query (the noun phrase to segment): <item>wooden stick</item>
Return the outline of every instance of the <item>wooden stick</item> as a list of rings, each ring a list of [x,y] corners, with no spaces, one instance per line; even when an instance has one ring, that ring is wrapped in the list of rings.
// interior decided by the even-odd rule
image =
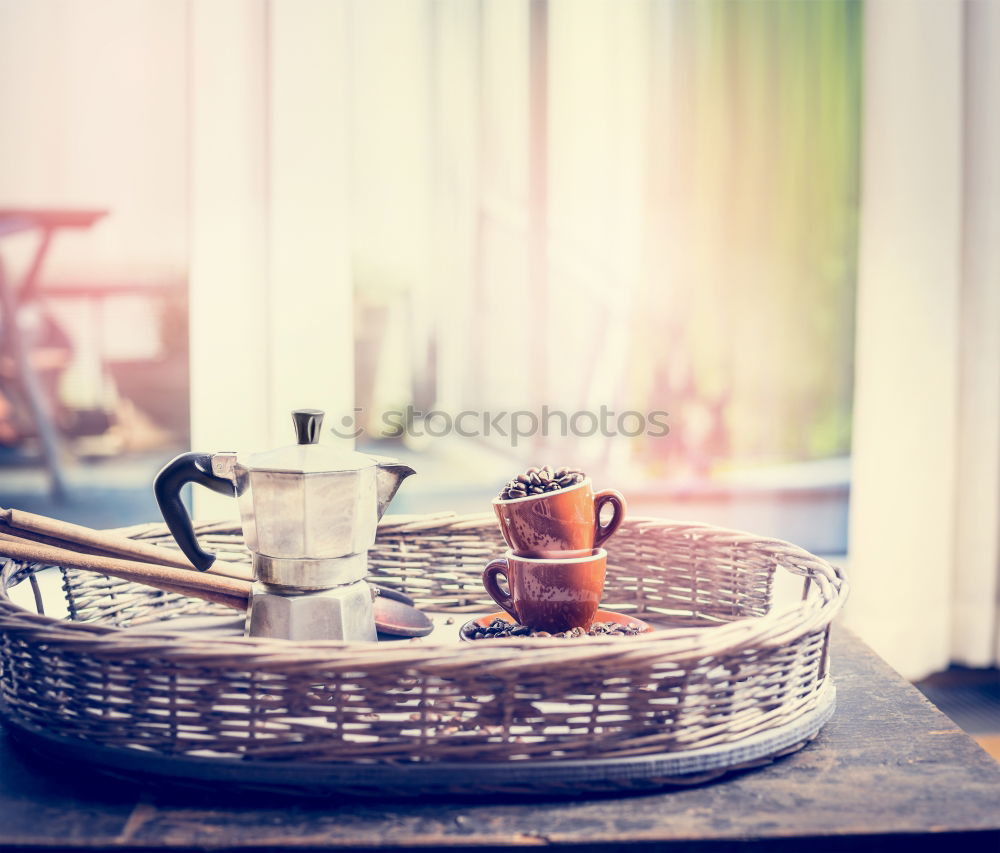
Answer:
[[[95,530],[87,527],[12,508],[0,510],[0,530],[11,535],[17,535],[30,540],[83,553],[120,557],[136,561],[179,568],[194,571],[193,567],[184,555],[180,552],[125,537],[116,533]],[[213,574],[247,580],[251,580],[251,570],[247,567],[217,560],[210,569]]]
[[[12,508],[0,511],[0,518],[12,527],[102,551],[116,554],[122,557],[169,566],[189,569],[193,568],[184,555],[179,552],[71,523]]]
[[[179,586],[160,581],[152,582],[115,575],[112,575],[124,580],[134,580],[163,591],[177,593],[188,597],[199,598],[209,602],[220,604],[238,611],[246,611],[248,607],[248,598],[232,595],[203,588],[195,588]]]
[[[84,553],[89,553],[96,556],[115,557],[121,555],[101,549],[91,548],[84,550],[83,546],[31,531],[12,526],[6,521],[0,512],[0,533],[8,539],[17,539],[27,542],[32,542]]]
[[[237,609],[246,609],[252,585],[247,581],[198,573],[190,569],[180,569],[121,559],[82,553],[38,543],[29,542],[0,532],[0,555],[22,561],[44,563],[91,571],[173,592],[177,592],[218,602]]]

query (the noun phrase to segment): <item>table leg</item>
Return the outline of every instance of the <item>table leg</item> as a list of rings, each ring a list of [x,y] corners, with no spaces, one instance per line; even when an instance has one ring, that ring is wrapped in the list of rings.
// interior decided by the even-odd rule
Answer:
[[[33,301],[38,301],[38,283],[41,269],[48,251],[52,239],[53,231],[49,228],[44,228],[41,233],[40,238],[35,250],[30,267],[24,276],[15,298],[15,304],[19,307]]]
[[[30,360],[30,356],[18,323],[17,314],[18,309],[17,300],[9,288],[2,259],[0,257],[0,308],[2,312],[4,336],[10,342],[10,350],[42,444],[43,455],[50,478],[50,491],[53,498],[59,501],[65,500],[67,493],[66,483],[61,466],[59,440],[39,381]],[[37,267],[41,264],[34,264],[33,271],[37,273]]]

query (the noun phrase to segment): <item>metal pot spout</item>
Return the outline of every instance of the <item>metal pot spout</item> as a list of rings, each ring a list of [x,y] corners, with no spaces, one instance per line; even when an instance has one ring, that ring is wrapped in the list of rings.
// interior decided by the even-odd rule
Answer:
[[[378,502],[377,511],[378,518],[381,519],[389,504],[391,502],[403,481],[408,477],[416,473],[411,467],[395,460],[385,457],[372,457],[377,460],[376,485]]]

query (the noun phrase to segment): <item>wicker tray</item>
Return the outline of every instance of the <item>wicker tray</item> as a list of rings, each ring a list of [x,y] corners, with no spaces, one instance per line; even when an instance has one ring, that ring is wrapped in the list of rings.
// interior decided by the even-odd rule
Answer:
[[[0,694],[4,719],[38,747],[60,747],[118,772],[153,772],[185,778],[223,778],[292,791],[383,789],[392,775],[401,791],[430,791],[459,765],[492,768],[469,783],[485,790],[634,788],[697,781],[787,752],[812,738],[832,711],[833,691],[827,671],[829,626],[847,591],[841,574],[828,563],[788,543],[706,526],[653,519],[630,519],[610,541],[605,608],[627,611],[667,628],[629,639],[519,639],[456,643],[461,614],[492,610],[479,579],[482,565],[504,548],[492,515],[388,518],[369,559],[373,578],[410,594],[426,609],[453,615],[455,637],[379,644],[307,643],[202,636],[170,630],[172,619],[194,613],[233,613],[199,601],[92,574],[61,568],[68,620],[32,613],[11,601],[7,590],[46,567],[7,563],[0,588]],[[229,559],[246,559],[238,531],[226,525],[201,525],[200,536]],[[168,544],[164,528],[151,524],[127,532]]]

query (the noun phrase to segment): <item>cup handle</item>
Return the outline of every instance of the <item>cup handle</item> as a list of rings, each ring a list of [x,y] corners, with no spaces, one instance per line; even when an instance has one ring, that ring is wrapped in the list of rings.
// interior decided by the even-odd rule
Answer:
[[[508,565],[506,558],[498,558],[490,562],[485,568],[482,574],[483,585],[491,598],[517,622],[519,618],[514,609],[513,600],[510,595],[503,592],[498,583],[497,576],[502,574],[509,584]]]
[[[617,530],[624,518],[626,507],[626,503],[622,494],[615,490],[605,490],[596,494],[594,499],[595,509],[595,522],[596,526],[594,544],[595,548],[599,547]],[[601,510],[607,504],[611,504],[613,508],[613,514],[607,525],[601,525]]]

